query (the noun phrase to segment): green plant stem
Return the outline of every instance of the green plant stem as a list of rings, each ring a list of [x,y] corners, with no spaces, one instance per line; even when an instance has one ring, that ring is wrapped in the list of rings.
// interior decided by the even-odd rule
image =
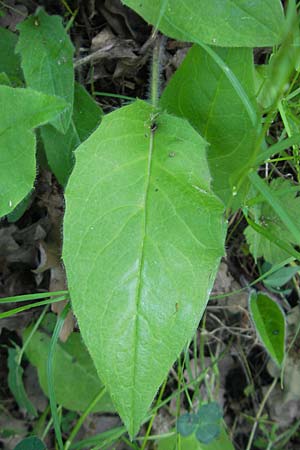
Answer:
[[[300,420],[298,420],[294,425],[286,431],[284,432],[273,441],[273,443],[276,447],[274,448],[284,448],[284,446],[288,444],[291,438],[296,432],[298,429],[300,425]],[[279,446],[276,445],[278,444]]]
[[[280,376],[281,382],[281,387],[283,390],[283,382],[284,374],[286,363],[287,358],[290,351],[293,347],[298,337],[300,330],[300,321],[295,332],[292,340],[289,345],[288,349],[286,350],[282,367]]]
[[[260,418],[262,414],[266,403],[270,395],[275,387],[277,383],[277,378],[275,378],[270,386],[263,399],[260,406],[255,418],[255,421],[252,428],[251,432],[246,449],[247,450],[251,450],[256,431],[259,421]]]
[[[115,98],[132,101],[134,101],[137,99],[134,97],[132,97],[124,95],[113,93],[103,92],[97,91],[93,91],[93,96],[97,96],[110,97]]]
[[[32,337],[35,333],[43,319],[48,309],[48,305],[46,305],[37,321],[36,322],[33,327],[26,339],[21,349],[18,354],[17,363],[19,365],[21,365],[22,358],[25,351]]]
[[[291,146],[300,143],[300,133],[297,133],[292,136],[282,140],[272,145],[266,150],[259,154],[255,163],[256,167],[262,163],[268,159],[273,154],[279,153]]]
[[[206,324],[206,312],[205,312],[202,319],[202,324],[200,338],[200,349],[199,347],[200,359],[201,369],[203,370],[205,367],[205,342],[206,344],[205,334],[206,328],[205,330]],[[207,377],[204,377],[204,384],[208,395],[209,401],[213,401],[213,395],[212,397],[211,389],[209,383],[209,376],[205,376]]]
[[[141,449],[141,450],[145,450],[147,442],[149,438],[152,429],[154,418],[155,420],[156,413],[153,413],[153,414],[150,420],[143,442]],[[166,378],[160,390],[160,392],[156,403],[157,403],[158,406],[160,403],[166,387],[167,381],[168,378]]]
[[[44,440],[50,430],[51,427],[53,423],[53,418],[51,417],[41,436],[41,440]],[[62,408],[62,406],[60,406],[57,408],[58,414],[61,412]],[[48,405],[47,410],[50,410],[50,406],[49,407]]]
[[[56,439],[60,450],[64,450],[63,445],[62,437],[60,427],[60,423],[56,401],[54,384],[53,375],[53,366],[54,354],[57,341],[65,320],[70,309],[70,303],[65,305],[63,310],[57,319],[56,325],[54,329],[50,344],[50,347],[47,362],[47,373],[48,389],[50,404],[51,412],[53,420]]]
[[[155,41],[152,57],[151,81],[151,102],[154,110],[158,107],[159,96],[160,78],[160,68],[161,46],[161,38],[162,37],[158,36]]]
[[[140,450],[140,448],[135,442],[131,442],[125,435],[124,437],[123,435],[122,440],[126,445],[127,443],[127,446],[134,450]]]
[[[270,270],[266,272],[256,279],[242,288],[237,290],[231,291],[227,293],[218,295],[211,296],[210,298],[211,300],[216,299],[220,299],[228,297],[233,295],[238,294],[246,290],[249,290],[250,287],[252,287],[280,269],[286,265],[291,263],[292,262],[298,258],[290,257],[280,263],[273,266]]]
[[[151,441],[158,440],[174,436],[177,433],[174,431],[172,431],[167,433],[156,435],[152,435],[148,437],[148,441]],[[137,436],[136,441],[141,441],[145,438],[143,437],[138,437]]]
[[[77,434],[79,431],[85,420],[90,413],[101,398],[102,398],[106,391],[106,387],[103,387],[100,391],[90,403],[77,422],[64,446],[64,450],[68,450]]]
[[[24,20],[27,16],[28,15],[18,9],[13,7],[12,6],[8,4],[3,1],[0,1],[0,4],[8,9],[9,9],[15,13],[21,15],[23,18]]]
[[[107,445],[111,445],[115,441],[121,437],[126,431],[125,426],[112,429],[86,439],[82,440],[71,445],[70,450],[78,450],[86,448],[90,448],[94,445],[93,449],[99,448],[99,442],[101,442],[101,448]]]

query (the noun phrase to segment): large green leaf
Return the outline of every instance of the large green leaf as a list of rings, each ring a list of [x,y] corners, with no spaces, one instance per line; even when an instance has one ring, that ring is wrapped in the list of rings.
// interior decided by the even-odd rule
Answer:
[[[239,181],[251,164],[251,157],[254,153],[257,129],[253,124],[244,104],[232,85],[221,69],[207,52],[198,46],[194,46],[190,51],[163,93],[161,100],[161,104],[167,111],[188,119],[191,123],[211,145],[208,149],[207,155],[213,180],[213,188],[226,205],[230,202],[238,207],[243,200],[248,182],[242,190]],[[254,98],[254,69],[252,51],[248,49],[232,49],[227,48],[215,50],[236,76],[250,99]]]
[[[60,131],[64,133],[67,131],[71,120],[73,104],[74,86],[73,56],[74,48],[63,26],[59,16],[50,16],[45,13],[43,9],[38,9],[35,15],[33,15],[19,25],[20,35],[16,50],[21,54],[22,62],[22,66],[27,86],[44,93],[62,97],[68,103],[69,108],[51,123]]]
[[[261,292],[251,292],[249,299],[249,309],[257,332],[263,345],[271,357],[279,367],[283,362],[285,354],[285,336],[286,332],[285,317],[283,311],[277,303],[267,295]]]
[[[0,56],[1,54],[0,63],[0,73],[3,72],[7,75],[12,82],[15,82],[22,79],[21,63],[19,55],[15,55],[15,47],[18,39],[17,35],[6,29],[0,27]]]
[[[1,107],[0,130],[0,217],[11,212],[15,207],[28,193],[33,187],[36,174],[35,147],[35,136],[31,129],[47,122],[60,113],[66,108],[66,104],[64,100],[57,97],[50,96],[28,89],[13,88],[5,86],[0,86],[0,103]]]
[[[79,333],[72,333],[65,343],[60,342],[57,344],[54,356],[54,368],[53,375],[54,379],[55,395],[57,403],[62,405],[69,410],[78,410],[83,411],[97,395],[103,386],[97,375],[95,368]],[[26,348],[26,355],[31,363],[37,368],[38,372],[39,381],[43,391],[47,394],[48,390],[47,375],[47,361],[50,345],[50,336],[40,331],[35,332]],[[104,411],[111,412],[115,410],[107,393],[105,394],[92,410],[95,411]],[[23,338],[25,340],[31,330],[31,326],[25,330]]]
[[[41,130],[42,137],[48,162],[51,169],[60,183],[64,186],[67,182],[74,164],[74,156],[73,152],[77,146],[89,136],[99,123],[103,114],[100,108],[88,93],[79,83],[75,83],[74,108],[71,123],[66,134],[63,134],[56,130],[53,126],[49,125],[44,126]]]
[[[219,46],[248,47],[271,46],[280,42],[284,26],[284,18],[282,5],[280,0],[191,0],[121,0],[124,4],[131,7],[148,22],[157,27],[165,34],[173,38],[186,41],[197,42],[201,41],[210,44]]]
[[[163,113],[156,118],[156,131],[150,131],[152,108],[148,103],[139,101],[105,116],[101,125],[76,151],[76,164],[66,190],[66,208],[63,257],[66,267],[73,308],[83,336],[101,378],[109,390],[118,411],[132,436],[136,434],[156,392],[173,362],[192,335],[203,313],[223,250],[225,228],[222,203],[210,191],[210,177],[205,155],[205,142],[186,121]]]

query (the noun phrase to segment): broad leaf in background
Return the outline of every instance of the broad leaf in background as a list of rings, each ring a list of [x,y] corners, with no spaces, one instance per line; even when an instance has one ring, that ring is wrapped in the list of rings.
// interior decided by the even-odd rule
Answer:
[[[281,366],[283,362],[285,354],[285,345],[286,325],[284,313],[278,304],[266,294],[261,292],[252,292],[249,297],[249,308],[256,331],[263,345],[270,356],[278,366]]]
[[[228,47],[259,47],[272,46],[280,42],[285,26],[283,8],[280,0],[234,0],[130,0],[121,0],[124,4],[130,7],[146,20],[168,36],[179,40],[195,42],[200,41],[217,46]]]
[[[83,343],[79,333],[72,333],[65,344],[59,341],[56,347],[54,358],[54,378],[55,394],[57,402],[70,410],[83,411],[100,391],[103,386],[98,376],[92,361]],[[29,360],[37,369],[40,385],[47,396],[47,373],[46,369],[51,337],[47,334],[37,330],[30,340],[25,353]],[[109,397],[106,393],[96,405],[93,411],[114,412],[114,408]],[[23,338],[25,341],[32,328],[27,328],[24,333]]]
[[[39,8],[37,12],[19,25],[20,35],[16,51],[21,54],[22,66],[27,86],[44,93],[58,96],[63,98],[67,103],[69,107],[59,117],[52,121],[53,126],[63,133],[67,132],[72,116],[74,89],[73,51],[74,49],[69,37],[63,27],[61,17],[57,16],[50,16],[44,12],[44,10]]]
[[[179,447],[182,450],[235,450],[223,426],[221,428],[221,432],[218,438],[214,439],[211,443],[207,444],[198,441],[195,435],[192,435],[188,437],[180,437],[180,447],[177,445],[178,437],[175,435],[165,438],[160,439],[158,445],[158,450],[178,450]]]
[[[0,52],[1,56],[0,61],[0,73],[2,72],[6,74],[11,81],[15,84],[22,80],[23,76],[21,68],[21,63],[19,55],[15,54],[15,49],[18,38],[18,36],[10,31],[6,29],[0,27]]]
[[[36,409],[30,401],[26,393],[23,383],[23,369],[20,365],[17,360],[18,355],[18,351],[14,348],[8,348],[8,385],[17,403],[21,409],[24,408],[30,415],[37,416]]]
[[[66,185],[74,164],[74,151],[78,145],[84,141],[94,130],[100,122],[103,114],[101,109],[84,88],[79,83],[75,83],[74,103],[73,114],[69,128],[66,134],[59,133],[52,125],[46,125],[41,129],[41,133],[49,166],[62,186]]]
[[[244,185],[244,189],[238,188],[238,183],[241,177],[251,165],[251,158],[254,154],[257,131],[257,127],[254,126],[240,98],[220,67],[215,63],[207,52],[195,45],[190,51],[162,94],[161,104],[167,111],[188,119],[192,124],[210,144],[207,153],[212,179],[212,186],[214,191],[223,201],[226,206],[231,201],[233,207],[239,207],[243,201],[248,181]],[[252,50],[248,49],[227,49],[215,49],[217,53],[233,72],[240,82],[249,98],[253,99],[255,91],[254,84],[254,70]]]
[[[244,232],[251,252],[256,261],[258,257],[263,257],[266,261],[273,265],[281,262],[291,256],[288,252],[280,248],[273,242],[257,232],[248,225]],[[300,229],[300,197],[298,197],[299,188],[293,185],[289,180],[278,179],[273,179],[269,186],[277,200],[288,213],[294,225]],[[266,202],[261,202],[248,209],[258,223],[274,236],[276,236],[290,244],[295,244],[294,239],[292,235],[271,206]]]
[[[205,152],[206,143],[187,121],[163,113],[156,116],[156,131],[150,131],[153,109],[148,103],[139,101],[105,116],[99,128],[76,151],[76,163],[66,190],[66,207],[63,254],[74,313],[77,317],[82,334],[100,376],[110,393],[113,401],[132,437],[136,434],[158,389],[173,362],[194,332],[205,308],[224,247],[225,226],[223,220],[223,206],[210,189],[210,178]]]
[[[283,267],[277,271],[272,273],[272,274],[265,278],[264,278],[263,282],[266,287],[273,289],[279,289],[283,286],[287,284],[296,274],[300,272],[300,267],[298,266],[289,266],[287,267]],[[265,265],[270,266],[268,263],[264,263],[263,268]],[[269,271],[270,267],[268,267]]]
[[[46,446],[37,436],[31,436],[29,437],[28,437],[19,442],[14,449],[15,450],[46,450],[47,447]]]
[[[0,132],[0,217],[1,217],[11,212],[29,192],[33,187],[36,174],[35,143],[36,143],[35,136],[32,129],[49,121],[59,114],[66,108],[66,104],[64,100],[57,97],[49,96],[29,89],[13,88],[5,86],[0,86],[0,99],[1,109]]]

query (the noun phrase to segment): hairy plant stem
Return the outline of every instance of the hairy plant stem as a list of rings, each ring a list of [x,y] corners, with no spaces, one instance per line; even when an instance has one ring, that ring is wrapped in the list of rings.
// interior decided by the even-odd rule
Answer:
[[[158,108],[158,104],[160,92],[160,73],[161,61],[163,42],[162,43],[163,36],[157,35],[154,45],[152,57],[151,78],[150,91],[151,103],[154,109]]]

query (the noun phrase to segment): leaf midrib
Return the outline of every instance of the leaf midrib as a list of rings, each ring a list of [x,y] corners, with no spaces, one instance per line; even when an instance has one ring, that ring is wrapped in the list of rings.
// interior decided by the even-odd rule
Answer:
[[[142,240],[140,254],[140,258],[138,270],[138,280],[135,293],[136,315],[134,323],[134,329],[133,333],[134,339],[133,371],[133,384],[135,387],[137,372],[136,374],[137,363],[138,337],[138,331],[139,313],[141,293],[142,287],[141,278],[144,267],[145,251],[145,246],[147,226],[147,205],[149,193],[151,175],[152,161],[153,150],[154,140],[154,132],[150,132],[148,155],[147,170],[145,184],[145,193],[143,201],[143,212],[144,210],[142,225]],[[136,396],[133,389],[133,394],[131,398],[131,410],[134,412],[130,419],[130,434],[133,435],[135,427]]]

